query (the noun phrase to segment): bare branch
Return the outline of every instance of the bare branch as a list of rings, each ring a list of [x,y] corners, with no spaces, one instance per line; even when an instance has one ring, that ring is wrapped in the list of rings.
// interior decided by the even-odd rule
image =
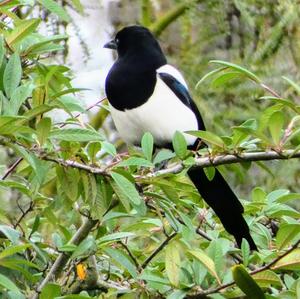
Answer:
[[[162,251],[162,250],[169,242],[172,239],[177,235],[177,232],[173,232],[172,234],[167,237],[153,253],[145,260],[141,266],[142,269],[146,268],[148,264],[152,261],[153,258],[157,256],[158,253]]]

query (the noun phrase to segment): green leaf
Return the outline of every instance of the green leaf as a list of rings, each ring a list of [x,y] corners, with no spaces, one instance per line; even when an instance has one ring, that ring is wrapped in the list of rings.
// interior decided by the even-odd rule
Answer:
[[[270,270],[265,270],[265,271],[257,273],[252,276],[255,281],[262,287],[270,287],[270,285],[278,286],[281,287],[282,285],[281,280],[278,276],[277,274]]]
[[[26,37],[31,33],[35,31],[38,26],[40,22],[40,19],[32,19],[34,18],[27,20],[23,20],[17,23],[19,24],[7,35],[6,40],[6,41],[10,48],[11,47],[15,45],[15,44],[19,42]]]
[[[10,246],[6,248],[2,251],[0,253],[0,260],[9,256],[16,254],[16,253],[24,251],[26,249],[32,245],[29,244],[24,244],[20,245],[16,245]]]
[[[89,142],[86,148],[87,148],[87,151],[88,155],[92,162],[93,164],[96,160],[96,156],[97,154],[101,149],[101,143],[99,142]]]
[[[144,134],[141,141],[141,145],[143,153],[147,160],[152,161],[153,145],[154,143],[153,136],[148,132]]]
[[[0,231],[14,244],[18,243],[20,237],[20,233],[16,230],[10,227],[11,226],[4,225],[0,225]]]
[[[116,172],[112,172],[111,175],[112,178],[118,186],[122,192],[128,199],[130,201],[134,204],[136,205],[140,205],[142,200],[134,185],[125,177],[122,175]]]
[[[195,87],[195,89],[199,89],[197,88],[208,78],[220,72],[222,72],[222,71],[227,69],[227,67],[222,67],[218,68],[214,70],[213,70],[202,77],[197,83]]]
[[[51,118],[45,117],[39,121],[39,122],[36,127],[36,130],[38,138],[39,144],[42,146],[44,144],[48,137],[51,129]]]
[[[276,236],[276,245],[279,251],[280,250],[284,249],[287,245],[289,245],[293,239],[300,234],[300,224],[296,223],[290,224],[285,223],[281,224]]]
[[[173,137],[172,142],[173,147],[176,154],[180,159],[184,159],[187,153],[187,144],[186,140],[184,136],[181,132],[177,131],[176,131]]]
[[[18,86],[21,80],[22,72],[22,70],[20,58],[18,54],[14,53],[10,58],[6,66],[3,77],[4,88],[6,93],[7,97],[10,98],[13,92]]]
[[[249,244],[246,239],[243,238],[242,240],[241,249],[243,261],[243,264],[246,268],[249,262],[250,252],[250,248]]]
[[[105,236],[98,239],[97,242],[102,243],[106,242],[115,241],[122,239],[136,236],[136,234],[131,232],[117,232],[119,233],[115,233],[109,234]]]
[[[0,275],[0,284],[4,289],[13,291],[19,293],[20,293],[20,291],[18,287],[7,277],[1,274]]]
[[[114,157],[118,154],[117,153],[116,149],[114,145],[106,141],[102,141],[104,142],[101,142],[102,148],[104,151]]]
[[[215,175],[216,170],[215,167],[211,166],[212,167],[207,167],[203,168],[203,170],[206,176],[209,181],[212,181]]]
[[[21,106],[25,101],[25,100],[29,98],[32,92],[33,87],[30,85],[22,85],[13,90],[13,91],[11,95],[11,99],[10,100],[5,107],[3,114],[8,115],[17,115],[19,110]]]
[[[4,57],[5,53],[4,42],[3,36],[0,36],[0,66],[1,68]]]
[[[218,136],[213,133],[212,132],[199,130],[200,131],[187,131],[186,133],[197,137],[211,144],[221,148],[226,148],[226,146],[223,140]]]
[[[68,22],[70,21],[70,17],[63,7],[59,5],[56,1],[52,0],[38,0],[39,4],[40,3],[47,9],[58,16],[62,21]]]
[[[238,72],[226,72],[222,74],[215,79],[214,79],[212,83],[212,87],[216,88],[222,86],[232,79],[236,78],[241,74]]]
[[[288,82],[296,91],[298,94],[299,96],[300,94],[300,86],[296,83],[290,79],[284,76],[282,78]]]
[[[246,294],[248,298],[263,299],[265,299],[265,295],[261,289],[255,281],[249,274],[243,265],[236,265],[232,267],[232,271],[233,277],[236,283],[241,290]]]
[[[275,144],[278,145],[280,141],[280,139],[284,123],[284,117],[282,112],[280,111],[276,111],[276,112],[272,114],[269,120],[269,127],[272,138]]]
[[[93,253],[91,252],[96,252],[96,245],[95,240],[93,236],[89,236],[85,239],[78,245],[70,258],[70,259],[74,259],[80,257],[87,256],[91,254]]]
[[[170,242],[166,247],[165,256],[165,262],[166,272],[168,277],[170,281],[173,286],[178,287],[180,282],[180,268],[181,262],[179,250],[178,246],[179,245],[174,242]]]
[[[262,203],[266,203],[266,198],[267,194],[266,193],[263,189],[259,187],[255,187],[252,191],[251,198],[252,196],[252,200],[253,202]]]
[[[81,171],[81,178],[83,186],[84,196],[84,198],[85,202],[89,203],[93,203],[95,201],[97,194],[97,188],[98,190],[97,183],[95,177],[95,175],[84,171]],[[92,204],[91,207],[92,209]]]
[[[125,270],[129,272],[130,275],[134,278],[136,278],[138,274],[135,266],[129,257],[122,251],[117,249],[111,248],[105,248],[104,251],[107,254],[114,260],[122,266]]]
[[[238,72],[246,76],[250,79],[257,83],[261,83],[261,80],[253,73],[243,67],[240,66],[236,64],[220,60],[211,60],[210,63],[213,63],[220,64],[226,67],[233,69]]]
[[[66,129],[55,129],[51,131],[49,137],[55,139],[67,141],[87,142],[90,141],[99,141],[103,140],[103,136],[98,132],[93,130],[82,128],[70,128]]]
[[[61,295],[61,289],[60,285],[53,283],[49,283],[45,285],[41,291],[41,293],[39,297],[41,299],[52,299],[56,298],[56,297]]]
[[[295,249],[287,255],[282,258],[274,265],[271,268],[275,270],[278,269],[291,270],[295,270],[299,271],[300,269],[300,248],[296,248],[298,249]]]
[[[123,166],[121,167],[130,166],[149,167],[153,167],[153,165],[150,161],[143,158],[135,157],[131,157],[125,160],[116,165],[119,166]]]
[[[175,157],[175,153],[171,151],[166,149],[163,149],[159,151],[154,158],[153,163],[155,165],[156,165],[162,162],[163,161],[170,159],[174,157]]]
[[[188,252],[199,261],[207,269],[210,274],[216,278],[219,284],[221,284],[221,281],[216,271],[214,262],[206,253],[199,249],[197,250],[189,250]]]

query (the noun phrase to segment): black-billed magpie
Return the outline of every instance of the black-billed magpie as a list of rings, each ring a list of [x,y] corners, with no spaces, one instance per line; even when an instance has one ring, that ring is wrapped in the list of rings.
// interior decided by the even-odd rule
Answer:
[[[150,132],[153,136],[156,147],[169,147],[172,143],[174,132],[179,131],[183,133],[190,148],[195,150],[198,143],[197,138],[182,132],[193,130],[206,130],[202,118],[188,91],[187,85],[183,77],[177,69],[168,64],[159,44],[150,31],[144,27],[135,25],[126,27],[119,31],[113,40],[104,45],[104,47],[117,50],[118,57],[107,75],[105,89],[111,110],[111,114],[117,129],[123,139],[130,144],[139,145],[144,132]],[[256,250],[257,248],[250,234],[248,225],[242,215],[244,209],[240,202],[218,170],[216,170],[214,178],[210,181],[202,169],[194,167],[188,170],[188,175],[203,198],[220,219],[226,230],[234,236],[240,247],[243,237],[248,241],[251,249]]]

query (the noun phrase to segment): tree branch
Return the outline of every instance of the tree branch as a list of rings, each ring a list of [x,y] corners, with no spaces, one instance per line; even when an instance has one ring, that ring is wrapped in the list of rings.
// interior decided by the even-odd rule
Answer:
[[[33,299],[37,299],[39,298],[39,294],[43,288],[46,284],[54,279],[58,278],[61,272],[68,261],[70,254],[71,253],[65,252],[59,254],[47,275],[41,283],[37,288],[35,296],[33,296]],[[78,230],[69,242],[71,244],[78,245],[81,241],[85,239],[91,230],[95,225],[98,221],[87,218],[86,219],[82,224]]]
[[[172,239],[177,235],[177,232],[174,232],[166,238],[152,254],[145,260],[141,266],[142,269],[145,269],[147,266],[152,260],[169,242]]]

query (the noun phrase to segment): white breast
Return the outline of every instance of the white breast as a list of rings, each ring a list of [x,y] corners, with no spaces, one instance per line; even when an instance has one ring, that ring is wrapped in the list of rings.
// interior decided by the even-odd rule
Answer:
[[[155,89],[148,101],[141,106],[133,109],[122,111],[117,110],[111,106],[111,113],[117,129],[122,138],[128,143],[133,144],[139,144],[142,137],[145,132],[150,132],[153,136],[156,144],[161,146],[172,141],[173,136],[176,131],[184,132],[185,131],[198,129],[197,120],[194,114],[187,106],[183,104],[162,80],[161,80],[158,75]],[[173,72],[172,75],[183,84],[186,86],[184,79],[176,69],[170,66],[163,66],[157,72],[167,72],[166,67],[168,68],[170,74],[170,68]],[[187,142],[190,145],[194,143],[196,138],[190,135],[184,134]],[[174,76],[174,69],[178,73]]]

